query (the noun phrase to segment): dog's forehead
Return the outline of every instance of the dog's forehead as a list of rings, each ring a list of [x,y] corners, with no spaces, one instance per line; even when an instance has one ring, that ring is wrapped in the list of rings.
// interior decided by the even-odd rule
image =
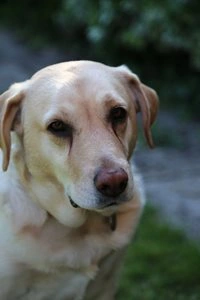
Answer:
[[[108,87],[114,86],[118,84],[120,80],[118,68],[106,66],[106,65],[99,63],[87,61],[77,61],[71,62],[62,63],[50,66],[43,69],[38,72],[32,77],[32,81],[34,85],[41,89],[52,86],[55,88],[59,88],[65,86],[70,86],[74,88],[87,89],[97,88],[101,86]]]
[[[98,103],[104,101],[102,100],[122,99],[127,97],[126,90],[123,86],[124,82],[121,75],[120,68],[107,66],[100,63],[84,61],[80,61],[76,62],[70,62],[53,65],[45,68],[36,73],[31,80],[31,87],[28,92],[31,99],[31,107],[35,101],[41,102],[43,102],[45,106],[49,104],[55,105],[55,103],[60,105],[79,103],[87,102]]]
[[[70,62],[65,62],[52,65],[46,67],[34,74],[33,78],[40,77],[46,74],[47,75],[57,75],[60,73],[70,72],[76,74],[80,73],[82,74],[90,72],[108,72],[117,68],[105,65],[101,63],[90,61],[72,61]]]

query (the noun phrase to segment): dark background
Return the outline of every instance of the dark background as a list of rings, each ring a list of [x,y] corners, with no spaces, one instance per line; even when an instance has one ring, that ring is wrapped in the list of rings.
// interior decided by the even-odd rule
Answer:
[[[56,45],[64,50],[68,59],[89,59],[101,61],[111,65],[126,64],[146,82],[157,90],[162,100],[162,106],[177,110],[179,114],[185,118],[199,120],[200,99],[199,92],[200,57],[200,2],[196,0],[109,0],[94,1],[86,0],[50,0],[46,1],[26,0],[17,1],[1,0],[0,7],[0,22],[13,30],[32,47],[36,48],[51,44]]]

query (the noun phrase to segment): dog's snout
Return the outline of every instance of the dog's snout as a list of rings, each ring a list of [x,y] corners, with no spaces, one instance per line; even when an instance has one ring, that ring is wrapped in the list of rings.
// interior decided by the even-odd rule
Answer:
[[[115,197],[121,194],[125,189],[127,185],[128,181],[128,175],[122,168],[114,169],[108,169],[104,168],[99,170],[94,179],[94,182],[97,189],[100,193],[106,196],[111,197]]]

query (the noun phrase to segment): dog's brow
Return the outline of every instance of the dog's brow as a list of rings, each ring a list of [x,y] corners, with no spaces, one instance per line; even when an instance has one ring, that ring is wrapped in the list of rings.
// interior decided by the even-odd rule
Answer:
[[[117,95],[107,94],[105,95],[104,95],[102,99],[103,99],[103,103],[104,102],[106,107],[110,108],[116,106],[124,106],[126,105],[126,101],[121,97]]]
[[[63,111],[51,111],[46,114],[44,119],[44,123],[47,124],[53,120],[60,120],[66,123],[66,122],[69,123],[70,121],[69,113],[65,112],[67,111],[61,110]]]

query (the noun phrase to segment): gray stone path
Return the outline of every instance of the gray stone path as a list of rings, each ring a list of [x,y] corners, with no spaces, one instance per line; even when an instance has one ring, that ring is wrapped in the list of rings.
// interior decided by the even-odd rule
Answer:
[[[153,151],[149,150],[137,150],[135,155],[137,163],[143,175],[149,202],[159,209],[161,217],[166,219],[171,224],[182,228],[190,238],[200,239],[200,140],[200,133],[199,124],[182,124],[169,114],[167,115],[161,113],[160,116],[159,124],[165,124],[165,129],[177,136],[182,135],[185,145],[181,151],[174,148],[164,149],[166,148],[157,148]],[[46,65],[69,59],[55,49],[45,49],[41,51],[34,51],[29,49],[18,39],[9,32],[5,31],[0,31],[0,93],[7,89],[11,83],[24,80],[30,77],[36,71]]]
[[[200,240],[200,165],[199,154],[195,153],[191,156],[175,149],[161,149],[154,149],[150,154],[149,151],[143,151],[136,154],[138,164],[143,176],[144,181],[149,202],[159,209],[161,218],[163,218],[173,225],[184,230],[188,237]]]
[[[164,112],[161,110],[157,121],[157,125],[162,133],[171,135],[178,140],[179,146],[166,148],[158,147],[152,150],[145,149],[136,151],[136,161],[143,175],[144,181],[149,202],[159,209],[161,218],[166,220],[172,225],[183,230],[189,238],[200,240],[200,124],[196,122],[187,122],[170,112]]]

